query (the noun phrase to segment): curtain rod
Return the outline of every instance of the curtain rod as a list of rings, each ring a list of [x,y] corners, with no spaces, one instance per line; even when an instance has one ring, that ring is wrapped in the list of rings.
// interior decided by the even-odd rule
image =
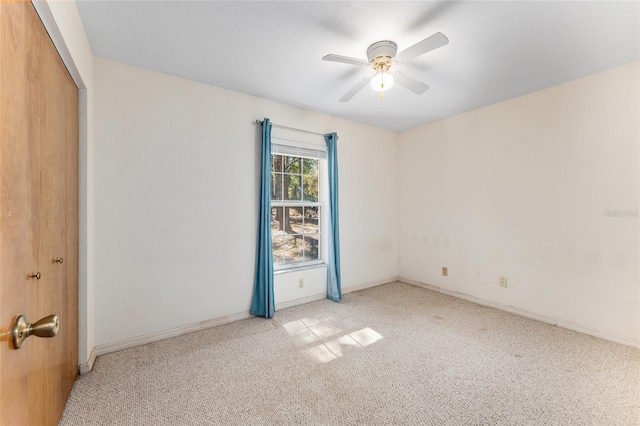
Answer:
[[[272,125],[273,126],[292,130],[304,132],[317,135],[325,137],[324,136],[324,134],[307,130],[292,127],[271,123]],[[261,125],[264,121],[256,119],[255,122],[256,125]]]

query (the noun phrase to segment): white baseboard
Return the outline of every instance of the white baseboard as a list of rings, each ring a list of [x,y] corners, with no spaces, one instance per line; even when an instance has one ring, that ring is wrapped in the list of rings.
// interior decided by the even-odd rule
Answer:
[[[443,289],[433,285],[402,277],[398,277],[398,281],[408,284],[424,288],[460,299],[522,316],[564,328],[625,345],[637,348],[640,348],[640,340],[634,339],[608,332],[595,329],[589,326],[558,318],[533,312],[520,308],[502,304],[451,290]]]
[[[96,358],[96,347],[92,348],[92,349],[88,359],[86,363],[84,363],[80,364],[78,370],[80,375],[83,375],[92,371]]]
[[[147,334],[96,346],[96,352],[98,356],[150,343],[185,334],[244,319],[252,316],[248,311],[239,313],[185,325],[166,330]]]
[[[346,294],[366,289],[393,282],[398,281],[399,277],[395,276],[387,279],[373,281],[344,287],[342,289],[342,294]]]
[[[317,294],[285,302],[277,303],[276,302],[275,307],[276,311],[292,307],[309,303],[325,299],[327,298],[326,294]]]
[[[276,304],[276,310],[284,309],[317,301],[326,299],[327,297],[326,293],[321,293],[306,297]],[[342,294],[346,294],[389,283],[397,281],[397,277],[390,277],[392,278],[369,282],[348,286],[342,287]]]

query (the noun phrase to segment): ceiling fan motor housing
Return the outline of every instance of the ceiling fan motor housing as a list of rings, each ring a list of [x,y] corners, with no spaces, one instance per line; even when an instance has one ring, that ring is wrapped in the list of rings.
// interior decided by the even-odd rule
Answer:
[[[389,41],[379,41],[369,46],[367,50],[367,56],[370,63],[373,68],[378,68],[382,64],[386,65],[387,67],[391,65],[391,61],[395,56],[397,52],[397,46],[395,42]]]

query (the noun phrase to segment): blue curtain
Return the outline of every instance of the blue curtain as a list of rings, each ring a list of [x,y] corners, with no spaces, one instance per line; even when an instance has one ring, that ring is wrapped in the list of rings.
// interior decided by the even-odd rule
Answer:
[[[256,270],[253,299],[251,310],[251,314],[271,318],[275,312],[274,297],[274,286],[271,229],[271,130],[272,126],[269,119],[265,118],[262,124],[262,141],[259,212],[258,234],[256,264]]]
[[[338,188],[337,133],[331,133],[324,136],[327,147],[329,198],[329,216],[330,228],[328,231],[328,257],[327,280],[327,296],[331,301],[341,301],[340,253],[339,225]]]

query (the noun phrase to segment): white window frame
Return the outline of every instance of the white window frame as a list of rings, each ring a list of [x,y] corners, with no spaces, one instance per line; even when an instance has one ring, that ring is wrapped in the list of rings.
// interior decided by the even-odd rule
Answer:
[[[318,253],[319,259],[305,261],[287,262],[279,262],[273,261],[274,268],[274,272],[286,272],[292,270],[307,269],[320,266],[326,264],[327,253],[326,252],[326,231],[328,223],[327,212],[328,205],[326,197],[327,175],[326,146],[307,144],[295,141],[287,140],[276,138],[272,138],[272,147],[271,154],[281,155],[318,160],[318,201],[314,202],[296,201],[292,200],[276,201],[270,200],[271,207],[320,207],[320,217],[318,235]]]

